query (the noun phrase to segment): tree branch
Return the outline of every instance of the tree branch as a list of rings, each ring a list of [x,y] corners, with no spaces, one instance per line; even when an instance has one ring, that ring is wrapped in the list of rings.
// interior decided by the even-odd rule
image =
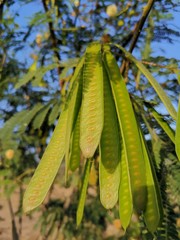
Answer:
[[[133,51],[135,47],[141,32],[143,27],[150,12],[152,8],[155,1],[156,0],[148,0],[148,2],[146,6],[144,8],[140,19],[137,24],[135,28],[133,38],[132,36],[132,41],[130,45],[129,52],[133,53],[131,52]],[[129,62],[126,60],[124,60],[121,67],[121,71],[122,75],[124,73],[126,68],[128,68]]]
[[[133,35],[131,46],[130,44],[129,52],[131,52],[132,54],[132,52],[135,47],[137,41],[142,29],[149,14],[151,9],[152,9],[153,3],[154,5],[155,0],[149,0],[146,6],[144,7],[143,12],[141,18],[138,23],[136,27],[134,37]]]
[[[5,4],[6,0],[1,0],[3,1],[0,0],[0,24],[2,22],[3,18],[3,8]]]
[[[50,21],[48,23],[50,35],[50,38],[52,43],[53,51],[55,56],[58,60],[60,63],[61,57],[60,59],[60,55],[57,49],[58,49],[58,45],[57,42],[59,41],[57,41],[54,29],[53,23],[54,22]],[[49,10],[47,4],[46,5],[46,0],[42,0],[42,3],[45,11],[47,14]],[[57,69],[58,73],[59,77],[61,72],[61,67],[59,66]]]

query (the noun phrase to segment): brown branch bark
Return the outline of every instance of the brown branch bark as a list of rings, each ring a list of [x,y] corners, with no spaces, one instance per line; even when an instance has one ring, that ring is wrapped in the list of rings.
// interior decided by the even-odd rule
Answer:
[[[0,24],[2,22],[3,18],[3,10],[6,0],[0,0]]]
[[[57,49],[58,49],[58,44],[56,43],[58,43],[55,33],[54,29],[53,22],[49,21],[51,22],[48,22],[48,25],[50,34],[50,38],[52,43],[53,51],[55,56],[58,60],[60,63],[61,58],[59,53]],[[49,10],[45,0],[42,0],[42,3],[45,11],[47,14]],[[58,73],[59,77],[61,73],[61,68],[60,65],[57,69]]]
[[[140,19],[136,25],[134,32],[134,34],[132,38],[132,41],[130,45],[129,52],[131,52],[132,53],[135,47],[141,32],[148,16],[152,8],[155,1],[156,0],[148,0],[148,2],[147,4],[144,8]],[[128,67],[129,66],[129,62],[128,60],[124,60],[123,62],[120,70],[123,75],[124,73]]]

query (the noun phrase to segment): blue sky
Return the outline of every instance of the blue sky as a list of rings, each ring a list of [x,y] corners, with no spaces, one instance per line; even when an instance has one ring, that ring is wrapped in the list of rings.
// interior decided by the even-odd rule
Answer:
[[[161,55],[165,55],[169,58],[175,58],[180,59],[180,55],[178,50],[180,49],[180,6],[178,7],[179,12],[175,11],[172,8],[171,12],[174,16],[174,20],[173,21],[169,21],[168,24],[171,28],[172,26],[177,30],[175,26],[179,27],[178,32],[179,30],[179,38],[177,38],[173,44],[168,43],[165,41],[156,42],[152,43],[152,47],[154,51],[153,56]],[[13,9],[19,13],[19,17],[16,20],[19,25],[22,29],[26,27],[27,22],[29,22],[33,14],[39,11],[40,10],[42,10],[42,6],[41,1],[38,5],[36,1],[32,1],[28,4],[20,5],[19,3],[15,4],[14,5]],[[23,53],[23,56],[18,56],[26,59],[28,56],[25,55],[31,54],[27,51],[26,53]],[[29,40],[30,41],[36,37],[33,34]]]
[[[173,22],[172,20],[168,21],[169,28],[173,26],[176,31],[178,26],[179,36],[175,40],[173,44],[169,43],[165,41],[153,42],[152,45],[153,52],[152,56],[159,56],[163,55],[167,57],[168,58],[175,58],[180,60],[180,4],[177,10],[179,11],[170,10],[174,17],[174,18]],[[16,18],[16,22],[19,26],[20,29],[25,30],[28,22],[29,22],[34,13],[38,12],[43,9],[41,1],[40,0],[38,5],[37,2],[39,1],[32,1],[28,4],[23,4],[19,1],[17,1],[13,6],[13,8],[11,8],[12,14],[13,16],[13,13],[18,12],[19,15],[20,16]],[[33,48],[26,48],[26,50],[20,51],[18,52],[17,56],[19,60],[19,61],[26,62],[30,65],[33,61],[33,59],[29,57],[33,52]],[[33,32],[29,39],[28,40],[30,44],[35,38],[38,31],[41,32],[41,31],[40,27],[36,32]],[[136,51],[132,53],[138,56],[139,55]]]
[[[180,26],[180,5],[178,9],[179,12],[173,11],[173,10],[171,11],[174,17],[174,20],[169,22],[169,26],[174,28],[174,29],[179,31],[179,37],[176,38],[174,42],[174,44],[166,43],[168,42],[163,41],[159,43],[153,43],[152,46],[154,49],[155,52],[157,49],[157,54],[154,53],[154,55],[158,55],[159,53],[162,54],[165,50],[165,55],[169,58],[176,58],[180,60]],[[175,27],[176,26],[178,27]]]

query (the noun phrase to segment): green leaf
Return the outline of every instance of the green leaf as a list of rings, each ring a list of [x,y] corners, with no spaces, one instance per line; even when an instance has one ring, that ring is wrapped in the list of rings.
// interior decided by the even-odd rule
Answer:
[[[4,140],[4,139],[8,139],[8,138],[10,139],[15,128],[17,126],[21,123],[22,118],[27,114],[28,110],[22,110],[22,111],[15,114],[10,119],[6,121],[2,129],[0,129],[0,138]]]
[[[24,133],[27,127],[31,121],[37,113],[38,112],[43,108],[43,105],[40,103],[39,103],[36,105],[23,116],[20,122],[20,126],[18,131],[20,134]]]
[[[152,106],[151,108],[151,105],[147,103],[144,104],[148,107],[148,108],[151,113],[158,123],[169,137],[174,144],[175,142],[175,134],[173,130],[169,125],[163,118],[163,116],[158,113]]]
[[[119,185],[120,181],[120,143],[119,134],[118,121],[116,113],[115,104],[113,98],[109,81],[105,68],[103,68],[104,84],[104,125],[101,137],[100,146],[100,155],[99,170],[100,192],[100,199],[103,206],[107,209],[113,208],[117,202],[118,198]]]
[[[17,133],[18,131],[18,134],[23,134],[25,131],[27,127],[33,118],[40,109],[43,108],[43,105],[39,103],[40,104],[35,105],[31,110],[22,110],[22,111],[17,113],[12,117],[8,120],[6,121],[2,129],[0,129],[0,138],[4,140],[5,142],[5,139],[11,139],[12,137],[13,132],[16,130]]]
[[[133,203],[136,211],[139,212],[143,211],[145,209],[146,201],[146,191],[147,193],[146,184],[146,176],[144,159],[141,144],[137,125],[136,120],[133,109],[126,86],[122,77],[115,59],[108,49],[104,53],[104,57],[105,65],[107,70],[111,85],[117,113],[123,141],[125,156],[129,170],[129,178],[131,186],[133,199]]]
[[[70,58],[65,61],[61,61],[60,64],[62,67],[72,68],[73,67],[77,66],[80,60],[79,58]]]
[[[20,81],[16,83],[15,88],[17,89],[23,85],[27,84],[28,82],[32,80],[35,75],[35,74],[37,70],[37,61],[34,61],[36,62],[32,62],[34,63],[30,66],[27,74],[25,74],[21,80],[18,80]]]
[[[47,72],[58,67],[59,65],[56,63],[52,63],[54,64],[50,64],[46,66],[41,67],[38,69],[37,70],[34,76],[34,78],[32,82],[32,86],[46,86],[45,82],[42,81],[43,77],[46,73]]]
[[[175,141],[175,147],[176,153],[178,157],[179,161],[180,159],[180,100],[179,98],[178,110],[178,114],[176,126]]]
[[[126,57],[136,65],[139,69],[146,77],[158,95],[161,100],[164,104],[169,113],[172,117],[172,118],[176,120],[177,116],[177,113],[173,106],[171,101],[168,97],[163,89],[160,85],[151,74],[148,69],[129,52],[127,51],[121,46],[117,44],[115,44],[113,45],[120,49],[124,52]]]
[[[80,147],[83,154],[85,158],[89,158],[93,156],[96,150],[99,143],[103,127],[103,123],[104,115],[103,111],[104,107],[103,100],[103,74],[101,54],[101,45],[98,43],[93,43],[88,46],[85,55],[85,61],[83,71],[83,89],[82,104],[80,124]]]
[[[80,197],[77,210],[76,217],[76,221],[78,227],[80,223],[81,223],[83,215],[85,202],[87,189],[88,185],[89,177],[90,172],[92,163],[92,159],[87,159],[86,162],[84,172],[82,183],[81,191],[80,193]]]
[[[180,86],[180,69],[174,69],[173,72],[177,75],[177,79]]]
[[[19,80],[20,81],[16,83],[15,88],[17,89],[26,84],[33,79],[33,78],[35,74],[35,72],[28,72],[27,74],[23,76],[23,78]]]
[[[67,125],[67,123],[68,111],[66,106],[64,110],[62,113],[56,126],[49,144],[48,145],[38,166],[26,190],[24,197],[23,204],[23,208],[25,212],[27,212],[35,208],[42,203],[46,195],[54,180],[65,153],[65,140]]]
[[[34,119],[33,123],[33,127],[34,129],[38,129],[41,128],[42,125],[49,110],[51,106],[51,104],[48,104],[42,108],[37,114]]]
[[[77,58],[71,58],[67,60],[68,61],[60,62],[60,64],[63,68],[64,67],[60,75],[61,80],[62,79],[66,77],[70,69],[73,69],[71,68],[76,67],[79,61],[79,59]]]
[[[39,24],[44,24],[48,22],[51,22],[52,20],[51,16],[49,14],[42,12],[44,13],[40,12],[38,12],[34,14],[33,17],[29,23],[29,25],[36,26],[41,25]]]
[[[157,169],[160,170],[160,165],[162,160],[161,158],[161,154],[160,152],[162,148],[162,143],[161,139],[157,136],[157,134],[153,132],[152,139],[152,148],[155,162],[156,166]]]
[[[39,82],[45,74],[46,72],[51,70],[57,67],[59,65],[55,63],[54,63],[52,64],[51,64],[47,66],[40,67],[39,69],[35,70],[32,71],[30,66],[30,68],[27,74],[26,74],[16,83],[15,88],[18,89],[24,85],[31,81],[35,78],[35,80],[33,81]]]
[[[49,113],[48,122],[49,125],[53,124],[57,118],[60,112],[60,105],[57,101],[57,103],[53,105],[51,112]]]

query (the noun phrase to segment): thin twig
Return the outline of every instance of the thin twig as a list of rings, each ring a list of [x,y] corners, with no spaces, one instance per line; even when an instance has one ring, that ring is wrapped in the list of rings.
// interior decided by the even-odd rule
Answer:
[[[10,213],[12,226],[12,239],[14,240],[18,240],[19,238],[17,231],[16,222],[15,223],[15,218],[12,205],[11,200],[9,197],[7,200]]]
[[[19,196],[20,200],[19,201],[19,205],[18,209],[20,213],[19,216],[18,220],[19,224],[19,233],[18,231],[20,237],[22,233],[22,211],[21,213],[22,205],[23,197],[23,193],[22,182],[19,187]]]
[[[75,51],[80,53],[81,45],[79,39],[79,34],[76,30],[74,33],[75,42],[74,40],[74,45],[76,49],[77,50]],[[77,22],[80,14],[80,9],[81,1],[79,1],[79,3],[77,7],[75,8],[75,12],[76,16],[75,17],[74,24],[73,24],[76,29]]]
[[[131,54],[134,49],[138,40],[140,34],[144,25],[149,14],[152,8],[155,1],[156,0],[149,0],[147,4],[143,9],[143,11],[140,19],[136,25],[134,32],[134,34],[132,38],[132,41],[130,45],[129,52],[131,52]],[[126,68],[128,68],[129,62],[128,60],[124,60],[123,62],[120,70],[122,74],[124,73]]]
[[[146,65],[153,66],[161,68],[165,68],[171,70],[177,69],[177,67],[167,66],[159,64],[152,62],[142,60],[141,62]]]

